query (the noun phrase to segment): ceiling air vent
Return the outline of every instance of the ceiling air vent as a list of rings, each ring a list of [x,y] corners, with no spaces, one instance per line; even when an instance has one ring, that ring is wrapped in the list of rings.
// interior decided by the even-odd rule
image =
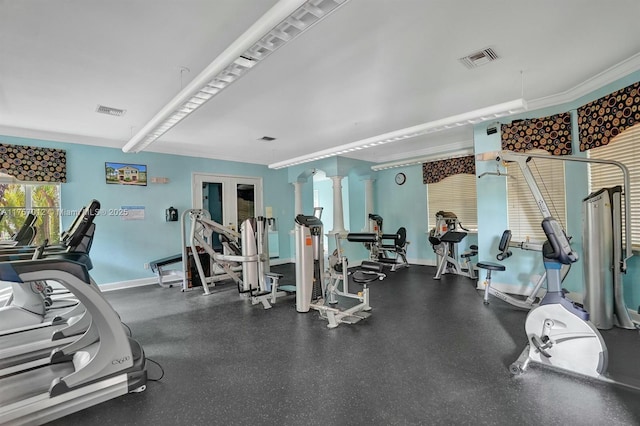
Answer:
[[[98,105],[96,111],[96,112],[105,114],[113,116],[122,116],[127,111],[125,110],[119,109],[105,106],[101,105]]]
[[[276,140],[276,138],[268,136],[264,136],[257,140],[264,141],[272,141]]]
[[[480,51],[476,52],[470,54],[465,57],[459,59],[460,62],[468,68],[471,69],[481,66],[493,61],[497,60],[499,57],[495,51],[491,48],[487,48]]]

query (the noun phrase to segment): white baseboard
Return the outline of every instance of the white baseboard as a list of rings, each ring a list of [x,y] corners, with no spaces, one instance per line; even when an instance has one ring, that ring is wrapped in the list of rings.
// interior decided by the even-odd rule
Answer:
[[[106,292],[136,287],[151,285],[158,285],[158,281],[157,277],[148,277],[150,278],[145,278],[126,281],[116,282],[99,285],[99,287],[102,292]]]
[[[421,259],[413,258],[407,258],[407,262],[410,264],[425,266],[437,266],[437,262],[434,260]]]
[[[492,280],[491,287],[501,292],[510,294],[519,295],[529,295],[532,290],[534,286],[533,284],[527,285],[521,283],[517,284],[497,282]],[[484,290],[484,284],[485,276],[483,272],[484,271],[480,271],[480,275],[477,282],[477,290]]]
[[[281,265],[295,262],[295,259],[291,258],[273,258],[275,259],[270,259],[270,265],[273,266]]]
[[[151,285],[158,285],[158,279],[155,277],[144,278],[103,284],[99,285],[101,291],[106,292],[136,287]],[[271,259],[270,264],[272,266],[293,263],[294,259],[284,258],[286,259]],[[181,282],[182,278],[178,276],[172,276],[168,275],[163,278],[163,283]]]

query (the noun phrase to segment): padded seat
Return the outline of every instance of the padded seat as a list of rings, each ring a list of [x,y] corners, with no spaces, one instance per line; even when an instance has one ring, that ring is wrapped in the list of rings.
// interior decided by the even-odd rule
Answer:
[[[461,258],[465,258],[466,259],[476,256],[478,253],[478,249],[477,245],[472,245],[468,247],[470,251],[464,253],[460,255]]]
[[[489,262],[479,262],[475,265],[479,268],[491,271],[505,271],[506,269],[507,268],[503,265]]]
[[[492,271],[505,271],[506,267],[503,265],[490,262],[479,262],[475,265],[479,268],[487,270],[486,277],[484,284],[485,284],[485,288],[483,298],[483,303],[488,306],[489,302],[489,296],[491,289]]]
[[[363,261],[361,265],[359,270],[355,271],[352,275],[353,281],[357,283],[364,284],[372,282],[376,280],[380,280],[384,278],[383,269],[383,265],[378,262],[367,261]]]

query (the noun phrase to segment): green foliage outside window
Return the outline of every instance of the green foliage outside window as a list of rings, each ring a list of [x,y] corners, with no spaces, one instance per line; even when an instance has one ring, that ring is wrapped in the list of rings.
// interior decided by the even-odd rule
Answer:
[[[36,223],[37,232],[33,245],[42,244],[46,238],[50,244],[60,242],[60,189],[59,185],[21,184],[0,184],[0,211],[5,213],[0,225],[0,239],[9,239],[20,229],[28,213],[33,213],[38,219]]]

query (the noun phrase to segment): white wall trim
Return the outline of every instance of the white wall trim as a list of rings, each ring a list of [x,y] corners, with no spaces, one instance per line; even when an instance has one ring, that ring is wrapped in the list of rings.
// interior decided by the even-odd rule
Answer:
[[[98,285],[101,291],[106,292],[120,290],[137,287],[152,285],[158,285],[158,279],[155,277],[144,278],[103,284]],[[289,263],[295,263],[294,259],[289,258],[279,259],[271,259],[270,264],[272,266],[281,265]],[[166,276],[162,279],[164,283],[169,283],[173,282],[180,283],[183,278],[176,276]],[[180,285],[176,285],[177,288]]]
[[[534,287],[534,284],[527,284],[517,283],[519,284],[498,282],[492,280],[491,287],[501,292],[515,295],[528,296]],[[476,270],[479,271],[479,276],[476,288],[483,291],[485,287],[484,284],[486,272],[482,270]],[[545,289],[547,288],[543,286]]]
[[[281,265],[291,263],[295,263],[295,259],[293,258],[275,258],[270,260],[270,265],[273,266]]]
[[[421,259],[413,258],[407,258],[407,262],[411,265],[432,266],[437,266],[437,262],[434,260]]]
[[[0,126],[0,134],[6,136],[45,140],[50,141],[55,141],[65,143],[71,143],[102,147],[121,148],[122,145],[122,141],[84,135],[79,135],[34,129],[30,129],[8,126]]]
[[[474,145],[473,139],[469,139],[441,144],[429,144],[429,147],[423,149],[391,155],[387,155],[385,159],[385,163],[394,162],[421,157],[442,155],[445,152],[451,152],[468,149],[473,149]],[[377,168],[382,164],[376,164]]]
[[[133,280],[116,282],[98,285],[102,292],[106,292],[125,289],[130,288],[151,285],[158,285],[158,281],[157,277],[151,277],[147,278],[137,279]]]
[[[528,106],[528,110],[532,111],[545,108],[572,102],[583,96],[587,95],[612,83],[636,71],[640,70],[640,52],[633,56],[609,68],[579,84],[563,92],[541,98],[535,99],[527,102]]]
[[[575,86],[562,92],[537,99],[527,101],[529,112],[574,101],[579,98],[595,91],[640,69],[640,52],[630,57]],[[76,135],[52,131],[4,126],[0,126],[0,134],[9,136],[38,139],[116,148],[122,148],[123,141],[109,139],[86,135]],[[201,157],[227,161],[240,161],[230,157],[220,156],[218,151],[212,155],[213,151],[205,147],[182,145],[178,148],[172,148],[156,145],[146,151],[173,155]],[[401,156],[396,156],[395,160],[421,155],[429,154],[441,147],[434,147]],[[461,141],[456,143],[466,147],[467,141]],[[267,165],[267,162],[255,164]],[[449,145],[445,146],[449,151]]]

